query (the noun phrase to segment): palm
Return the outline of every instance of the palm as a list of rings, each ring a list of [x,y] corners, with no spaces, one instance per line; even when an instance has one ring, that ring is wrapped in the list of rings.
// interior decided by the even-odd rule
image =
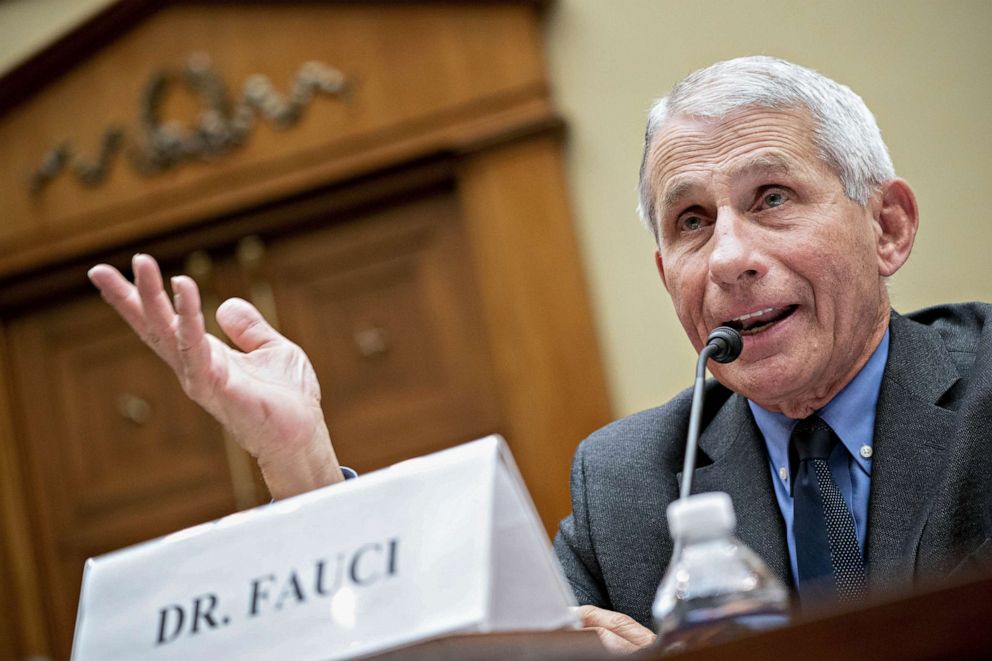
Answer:
[[[133,262],[136,282],[132,285],[114,268],[103,264],[91,269],[89,276],[105,298],[141,338],[175,371],[185,392],[223,424],[234,440],[257,459],[274,497],[291,495],[342,479],[320,407],[320,387],[305,352],[275,331],[249,302],[230,298],[217,311],[218,324],[233,343],[233,348],[206,333],[198,289],[192,279],[181,275],[172,281],[175,298],[171,301],[164,289],[158,265],[149,255],[136,255]]]
[[[236,439],[244,439],[245,450],[257,457],[265,449],[298,445],[306,442],[321,418],[319,385],[309,360],[299,347],[283,339],[246,353],[233,349],[211,336],[205,336],[210,346],[211,358],[207,377],[210,381],[203,397],[193,397],[229,430]]]

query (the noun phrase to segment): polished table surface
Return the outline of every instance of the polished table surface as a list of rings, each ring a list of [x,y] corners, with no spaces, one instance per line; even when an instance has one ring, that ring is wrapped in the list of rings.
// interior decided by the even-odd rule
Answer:
[[[736,661],[776,658],[794,658],[810,661],[843,659],[847,661],[864,659],[902,661],[943,658],[954,659],[992,659],[992,578],[987,577],[968,582],[880,602],[858,609],[798,621],[787,627],[752,635],[723,644],[665,656],[656,651],[644,651],[632,657],[638,661],[649,659],[677,659],[681,661],[701,661],[709,659],[732,659]]]
[[[792,658],[811,661],[843,659],[847,661],[861,659],[903,661],[944,658],[949,659],[992,659],[992,578],[984,578],[902,598],[895,598],[859,609],[802,619],[785,628],[753,634],[722,644],[666,655],[656,648],[644,650],[626,658],[636,661],[659,659],[685,661],[703,661],[711,659],[731,659],[741,661]],[[586,631],[560,631],[457,635],[423,643],[375,657],[377,659],[426,661],[469,660],[481,661],[511,659],[518,661],[542,659],[580,661],[615,658],[603,649],[594,633]]]

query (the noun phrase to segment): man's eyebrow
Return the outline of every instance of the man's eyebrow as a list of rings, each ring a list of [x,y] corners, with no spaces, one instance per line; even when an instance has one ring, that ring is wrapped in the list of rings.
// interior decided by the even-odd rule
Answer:
[[[789,160],[774,154],[758,154],[736,165],[729,171],[728,175],[732,180],[744,176],[767,176],[771,175],[788,176],[794,172],[794,167]],[[701,184],[693,178],[680,179],[676,178],[667,185],[662,196],[661,209],[668,209],[676,205],[695,188]]]
[[[696,183],[691,180],[677,180],[674,182],[670,182],[663,195],[662,204],[662,209],[667,209],[673,207],[694,188],[696,187]]]

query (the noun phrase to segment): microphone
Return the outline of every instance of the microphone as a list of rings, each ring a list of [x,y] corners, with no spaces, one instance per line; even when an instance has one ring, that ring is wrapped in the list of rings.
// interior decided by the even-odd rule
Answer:
[[[696,457],[700,424],[704,400],[704,387],[706,364],[709,358],[721,363],[730,363],[738,358],[743,348],[743,341],[739,332],[727,326],[720,326],[712,331],[707,338],[707,342],[699,354],[696,367],[696,374],[691,407],[690,419],[682,477],[680,498],[685,498],[689,496]]]
[[[711,356],[712,359],[720,363],[728,363],[732,362],[738,358],[743,348],[742,337],[739,332],[730,327],[724,326],[720,326],[713,330],[709,335],[707,341],[707,348],[712,345],[718,348]]]

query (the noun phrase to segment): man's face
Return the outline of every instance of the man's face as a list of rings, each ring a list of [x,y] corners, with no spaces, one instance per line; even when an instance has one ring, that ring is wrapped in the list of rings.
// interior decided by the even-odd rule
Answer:
[[[658,268],[686,333],[698,352],[713,328],[728,324],[743,331],[744,349],[737,362],[711,367],[721,383],[770,409],[798,417],[810,414],[852,377],[870,355],[886,327],[889,301],[880,277],[877,249],[880,228],[873,218],[874,198],[865,208],[847,198],[837,174],[819,158],[811,137],[814,125],[806,112],[750,108],[739,110],[718,121],[673,117],[654,139],[649,160],[659,228]]]

